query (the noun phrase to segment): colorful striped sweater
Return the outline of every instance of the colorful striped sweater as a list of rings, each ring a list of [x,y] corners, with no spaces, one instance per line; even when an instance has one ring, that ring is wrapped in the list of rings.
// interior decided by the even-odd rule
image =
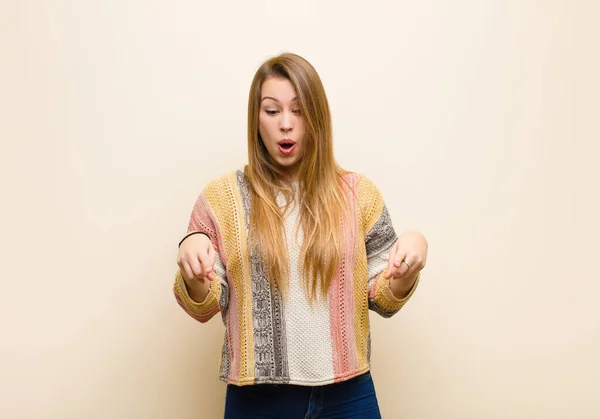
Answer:
[[[408,295],[402,299],[395,298],[384,275],[390,250],[397,238],[388,212],[377,188],[366,177],[352,173],[345,175],[351,190],[346,191],[353,218],[342,222],[344,245],[342,262],[332,281],[327,297],[309,305],[300,274],[299,260],[302,238],[301,228],[295,236],[299,210],[293,207],[284,220],[290,265],[289,298],[284,301],[276,288],[272,291],[263,266],[248,244],[250,197],[246,178],[241,170],[212,181],[197,198],[187,232],[199,231],[208,234],[217,254],[214,270],[215,278],[204,301],[196,302],[190,298],[180,271],[175,274],[174,292],[178,303],[194,319],[204,323],[220,311],[226,329],[220,364],[219,379],[235,385],[246,385],[262,383],[293,384],[312,386],[344,381],[367,371],[370,367],[370,335],[368,309],[372,310],[385,317],[395,315],[412,295],[419,282],[418,278]],[[278,202],[285,205],[280,194]]]

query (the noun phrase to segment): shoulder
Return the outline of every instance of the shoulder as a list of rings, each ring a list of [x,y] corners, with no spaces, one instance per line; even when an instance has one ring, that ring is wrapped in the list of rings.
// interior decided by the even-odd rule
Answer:
[[[193,217],[203,220],[206,225],[212,225],[213,230],[217,232],[228,226],[236,226],[240,224],[236,220],[243,211],[240,210],[241,201],[240,196],[239,189],[236,184],[237,182],[238,170],[212,178],[203,188],[195,204]]]
[[[239,171],[235,171],[218,176],[209,181],[203,188],[199,197],[199,200],[204,202],[215,214],[219,213],[232,211],[235,207],[237,201],[239,201],[240,196],[238,184],[238,179],[241,175],[243,178],[243,172]]]
[[[356,174],[357,177],[358,191],[368,196],[380,193],[374,182],[364,174]]]
[[[219,194],[233,188],[240,178],[244,177],[243,170],[236,170],[219,176],[209,181],[205,186],[202,191],[203,194],[207,196],[210,195]]]
[[[355,179],[357,204],[363,226],[368,231],[382,214],[385,205],[381,194],[375,183],[370,178],[363,174],[357,173],[352,173],[353,178]]]
[[[345,172],[342,176],[346,182],[356,194],[359,206],[362,207],[369,205],[374,200],[381,199],[381,195],[375,183],[368,177],[362,173],[350,172]]]

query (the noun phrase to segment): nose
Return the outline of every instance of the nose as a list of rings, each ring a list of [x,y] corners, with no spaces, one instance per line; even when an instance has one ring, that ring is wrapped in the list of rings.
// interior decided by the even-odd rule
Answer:
[[[293,126],[292,120],[292,116],[287,112],[282,112],[282,116],[280,120],[280,130],[285,133],[286,133],[292,130]]]

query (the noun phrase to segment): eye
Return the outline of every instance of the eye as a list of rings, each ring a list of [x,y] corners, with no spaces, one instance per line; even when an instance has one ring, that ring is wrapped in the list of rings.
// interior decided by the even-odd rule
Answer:
[[[268,109],[264,111],[269,115],[273,116],[274,115],[279,111],[275,110],[272,110]]]
[[[297,115],[301,115],[301,110],[299,109],[294,109],[292,112]]]

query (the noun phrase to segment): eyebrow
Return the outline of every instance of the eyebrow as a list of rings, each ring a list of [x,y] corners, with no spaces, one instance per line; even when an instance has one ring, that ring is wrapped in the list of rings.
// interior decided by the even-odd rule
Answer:
[[[279,100],[273,97],[267,96],[266,96],[261,99],[261,102],[266,99],[270,99],[276,102],[279,102]],[[293,102],[299,100],[297,99],[299,98],[295,97],[290,101]]]

